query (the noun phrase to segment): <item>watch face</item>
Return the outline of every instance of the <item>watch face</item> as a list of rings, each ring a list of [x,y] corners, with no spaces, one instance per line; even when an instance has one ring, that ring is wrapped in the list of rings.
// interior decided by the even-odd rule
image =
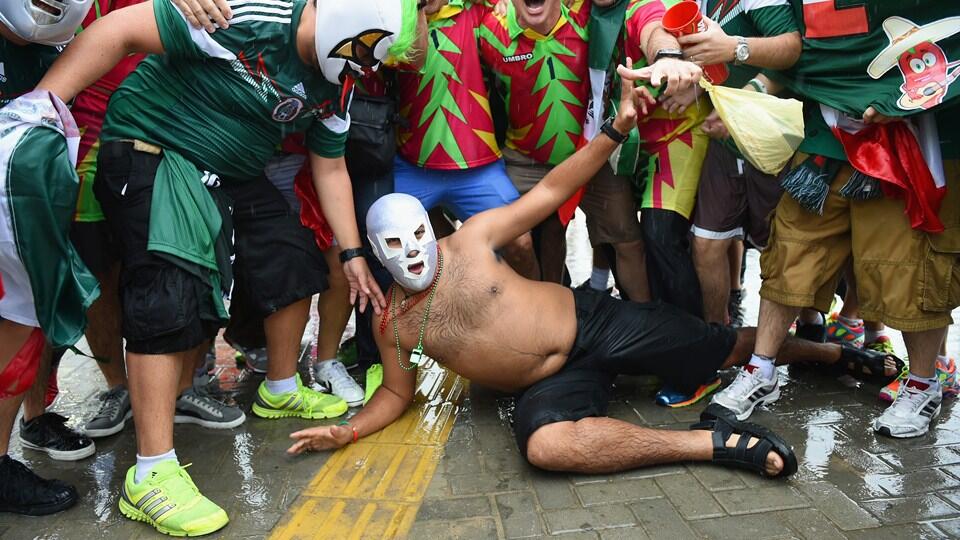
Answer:
[[[735,53],[736,53],[736,57],[738,61],[743,62],[747,60],[749,56],[749,49],[746,43],[742,43],[737,45]]]

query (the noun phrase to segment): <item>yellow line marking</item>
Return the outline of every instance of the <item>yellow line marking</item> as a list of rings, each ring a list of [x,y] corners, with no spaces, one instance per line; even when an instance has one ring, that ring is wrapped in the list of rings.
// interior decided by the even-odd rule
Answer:
[[[335,452],[319,470],[272,533],[271,540],[317,539],[367,539],[404,538],[412,526],[428,486],[435,472],[467,387],[467,381],[432,362],[419,369],[416,402],[393,424],[380,432]]]

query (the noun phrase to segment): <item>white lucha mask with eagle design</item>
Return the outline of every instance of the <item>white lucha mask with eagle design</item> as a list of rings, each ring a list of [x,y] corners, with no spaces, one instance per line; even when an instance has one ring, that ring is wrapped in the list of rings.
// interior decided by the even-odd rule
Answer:
[[[321,71],[327,80],[336,85],[345,84],[349,76],[354,78],[376,71],[388,56],[398,60],[404,60],[415,39],[417,20],[416,0],[316,0],[315,46]]]

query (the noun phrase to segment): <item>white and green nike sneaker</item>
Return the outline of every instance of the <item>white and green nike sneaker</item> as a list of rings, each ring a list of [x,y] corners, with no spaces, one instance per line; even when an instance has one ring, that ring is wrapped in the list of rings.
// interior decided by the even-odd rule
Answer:
[[[212,533],[224,527],[230,521],[224,510],[202,495],[183,466],[174,460],[169,460],[156,465],[141,483],[135,483],[135,466],[129,469],[121,493],[119,508],[122,514],[132,520],[148,523],[161,533],[173,536],[200,536]]]
[[[258,389],[256,398],[252,408],[253,413],[262,418],[273,419],[291,417],[297,417],[309,419],[320,419],[338,417],[345,413],[348,409],[347,403],[339,397],[317,391],[304,386],[298,373],[296,377],[297,391],[280,394],[273,394],[268,390],[265,382],[261,383]]]

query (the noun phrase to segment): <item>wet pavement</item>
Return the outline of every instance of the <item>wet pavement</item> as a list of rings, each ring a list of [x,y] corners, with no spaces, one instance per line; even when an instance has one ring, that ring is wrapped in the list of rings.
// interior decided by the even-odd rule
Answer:
[[[507,422],[513,400],[474,385],[461,406],[438,405],[437,399],[421,401],[410,426],[449,418],[453,428],[401,447],[405,438],[391,433],[372,443],[396,449],[397,466],[373,468],[372,452],[353,459],[345,454],[319,453],[293,459],[285,456],[290,431],[323,423],[300,420],[267,421],[253,417],[249,409],[259,379],[235,368],[232,348],[219,343],[217,373],[224,396],[243,405],[249,420],[236,430],[216,431],[183,424],[176,427],[177,453],[202,491],[226,509],[232,521],[216,538],[303,538],[322,535],[329,508],[369,520],[375,501],[384,499],[381,509],[401,500],[408,510],[388,527],[358,537],[395,536],[438,539],[557,537],[566,539],[593,538],[960,538],[960,417],[950,399],[930,436],[900,441],[874,436],[869,422],[883,410],[874,385],[851,386],[851,382],[810,370],[782,370],[783,398],[768,408],[758,410],[751,419],[772,428],[795,446],[801,469],[790,481],[774,481],[700,464],[668,465],[609,475],[550,474],[534,470],[521,459]],[[75,508],[54,516],[34,518],[0,514],[0,538],[160,538],[150,527],[120,517],[116,502],[124,472],[136,460],[132,424],[118,435],[97,440],[97,455],[76,463],[57,462],[19,446],[15,430],[11,453],[44,475],[76,484],[83,500]],[[703,406],[672,410],[654,405],[655,380],[620,377],[610,407],[610,416],[652,427],[684,429],[697,418]],[[61,397],[53,407],[79,426],[93,414],[104,381],[92,361],[70,355],[60,368]],[[589,274],[589,251],[580,219],[569,237],[573,283],[582,281]],[[749,255],[747,321],[756,322],[758,278],[756,253]],[[463,385],[435,371],[434,393],[461,396]],[[960,329],[953,327],[949,349],[953,356],[960,352]],[[392,498],[383,481],[401,482],[408,489]],[[319,502],[324,496],[339,497],[348,490],[351,494],[330,507]],[[419,461],[405,468],[400,456],[413,452]],[[380,483],[365,484],[375,472]]]

